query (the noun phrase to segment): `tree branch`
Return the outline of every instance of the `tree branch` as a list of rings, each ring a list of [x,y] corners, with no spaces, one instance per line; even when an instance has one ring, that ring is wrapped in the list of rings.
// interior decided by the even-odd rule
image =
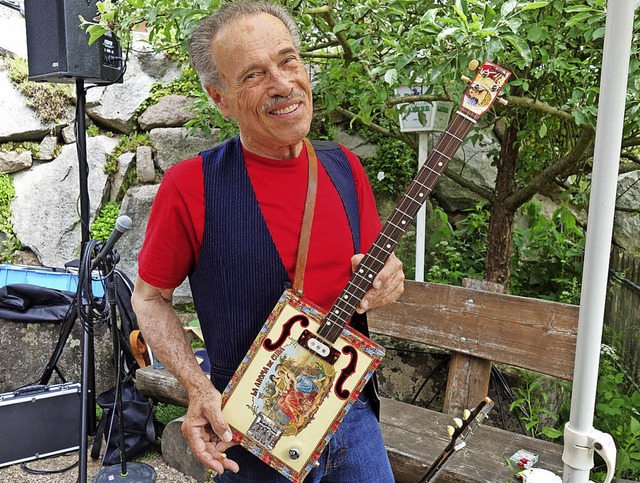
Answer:
[[[513,96],[505,96],[505,98],[508,102],[510,106],[515,106],[529,108],[570,122],[575,123],[575,118],[571,113],[554,107],[546,103],[525,97]]]
[[[345,62],[347,66],[352,62],[358,58],[354,55],[348,40],[342,32],[338,32],[334,34],[339,42],[343,49],[344,54]],[[331,10],[327,8],[327,10],[319,13],[324,20],[325,20],[333,33],[336,24],[334,19],[331,13]]]
[[[493,192],[474,183],[469,180],[464,178],[450,168],[447,168],[443,174],[459,185],[467,189],[477,195],[490,202],[493,196]]]
[[[342,115],[353,121],[357,122],[362,125],[365,126],[373,131],[388,137],[397,139],[402,141],[412,148],[417,149],[418,146],[415,139],[405,134],[392,131],[374,123],[365,124],[356,115],[348,110],[338,106],[334,110],[341,115]]]
[[[524,187],[516,191],[505,200],[510,210],[514,211],[520,206],[530,199],[546,185],[553,183],[554,178],[565,175],[581,160],[591,151],[595,135],[595,130],[587,126],[583,126],[582,131],[573,148],[569,153],[538,174]]]

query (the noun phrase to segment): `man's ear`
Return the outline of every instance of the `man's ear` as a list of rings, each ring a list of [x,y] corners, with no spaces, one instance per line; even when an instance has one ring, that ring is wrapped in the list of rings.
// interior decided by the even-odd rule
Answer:
[[[206,86],[205,88],[208,94],[212,100],[216,105],[220,111],[222,115],[226,118],[230,117],[229,107],[226,101],[224,94],[220,90],[210,86]]]

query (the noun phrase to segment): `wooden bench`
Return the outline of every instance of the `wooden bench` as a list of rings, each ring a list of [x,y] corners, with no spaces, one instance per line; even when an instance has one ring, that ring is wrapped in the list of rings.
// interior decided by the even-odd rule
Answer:
[[[387,398],[382,401],[381,424],[386,446],[397,482],[416,483],[448,443],[446,428],[461,407],[472,407],[487,394],[488,379],[492,360],[568,380],[572,378],[578,316],[578,308],[574,306],[445,285],[407,282],[404,294],[397,303],[371,311],[369,318],[371,328],[374,333],[426,344],[452,351],[444,413],[437,412]],[[437,481],[452,482],[502,483],[513,480],[514,472],[507,462],[508,457],[523,448],[540,454],[539,467],[560,473],[563,468],[561,446],[483,424],[477,429],[465,448],[455,456]],[[142,392],[160,401],[181,405],[188,404],[186,392],[168,372],[148,367],[138,371],[137,382]],[[193,458],[180,432],[181,420],[176,420],[166,427],[162,445],[164,458],[179,469],[201,481],[207,473]]]

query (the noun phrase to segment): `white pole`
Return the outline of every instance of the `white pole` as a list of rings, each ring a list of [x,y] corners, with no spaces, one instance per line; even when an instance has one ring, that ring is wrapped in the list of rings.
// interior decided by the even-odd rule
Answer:
[[[416,216],[416,232],[415,281],[424,282],[424,277],[425,259],[424,255],[425,251],[426,213],[426,207],[423,203]],[[429,133],[425,132],[419,132],[418,170],[422,167],[428,156],[429,148]]]
[[[589,472],[593,465],[593,442],[595,431],[592,425],[594,411],[606,293],[620,153],[624,116],[629,62],[634,15],[634,0],[616,0],[608,2],[595,143],[592,182],[589,209],[574,373],[570,420],[565,429],[565,445],[563,454],[565,483],[585,483],[589,481]]]

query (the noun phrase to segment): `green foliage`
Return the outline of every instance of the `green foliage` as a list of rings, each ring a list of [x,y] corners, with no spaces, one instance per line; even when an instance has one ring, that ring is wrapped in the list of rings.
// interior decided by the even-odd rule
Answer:
[[[459,221],[455,229],[449,221],[449,216],[439,207],[435,209],[433,214],[427,222],[428,230],[431,234],[429,241],[430,253],[429,262],[430,266],[427,271],[427,281],[456,285],[460,285],[464,278],[479,278],[484,270],[484,259],[486,255],[486,237],[488,226],[488,212],[479,204],[475,210],[469,210],[464,218]]]
[[[10,175],[4,173],[0,173],[0,231],[6,234],[8,239],[3,242],[4,249],[0,255],[0,261],[7,263],[12,263],[14,251],[22,249],[20,241],[16,238],[13,226],[11,222],[11,209],[10,205],[12,200],[15,195],[15,191],[12,179]]]
[[[640,388],[630,377],[622,365],[619,357],[611,347],[603,345],[601,353],[594,420],[594,427],[611,435],[616,443],[617,453],[616,470],[615,477],[623,479],[637,480],[640,476],[640,404]],[[602,472],[600,476],[605,476],[602,460],[596,467],[595,472]]]
[[[514,240],[515,249],[511,290],[512,294],[542,298],[573,304],[579,303],[580,287],[585,240],[584,232],[578,225],[575,218],[568,208],[562,206],[555,210],[550,220],[542,214],[540,203],[531,200],[524,207],[524,212],[529,221],[528,226],[523,230],[516,230]]]
[[[176,94],[183,95],[187,97],[197,97],[201,92],[199,80],[196,73],[189,67],[182,69],[180,77],[167,83],[163,83],[159,82],[152,85],[148,96],[145,100],[137,109],[134,117],[136,118],[149,107],[158,103],[163,98],[171,94]]]
[[[189,120],[185,125],[191,132],[196,131],[201,131],[205,137],[210,137],[215,129],[219,129],[218,139],[226,139],[235,135],[239,132],[238,128],[235,122],[224,119],[220,112],[203,91],[199,91],[195,96],[190,108],[197,116],[193,119]]]
[[[524,381],[523,385],[514,388],[514,394],[515,398],[510,407],[510,411],[516,415],[524,425],[524,427],[531,437],[540,438],[544,435],[549,438],[558,438],[562,433],[558,430],[549,425],[557,423],[558,417],[557,413],[549,408],[550,404],[550,393],[563,389],[557,381],[550,387],[548,381],[543,381],[539,375],[526,371],[520,371],[520,375]]]
[[[118,203],[110,202],[105,204],[92,224],[90,228],[90,232],[92,239],[99,241],[105,241],[109,236],[113,230],[118,216],[119,216],[120,207]]]
[[[601,352],[593,427],[612,436],[616,445],[617,455],[615,478],[637,480],[640,475],[640,388],[630,376],[613,348],[603,344]],[[564,425],[569,419],[570,414],[571,386],[567,381],[552,380],[533,373],[522,371],[523,385],[514,389],[515,400],[511,405],[510,409],[524,424],[530,435],[537,438],[557,440],[562,443]],[[602,481],[606,475],[606,467],[604,461],[596,455],[592,478],[596,481]],[[549,410],[550,402],[558,410]],[[552,394],[556,401],[551,401]]]
[[[86,128],[86,133],[88,137],[95,137],[99,135],[99,129],[97,125],[93,124]]]
[[[28,81],[28,65],[26,60],[21,58],[16,57],[9,61],[9,77],[16,87],[27,99],[26,103],[35,110],[40,119],[44,121],[59,121],[67,112],[71,104],[72,95],[71,86],[63,84],[35,82]]]
[[[375,196],[396,198],[403,193],[416,174],[417,168],[417,155],[416,151],[397,139],[387,137],[368,129],[362,129],[359,133],[378,147],[376,156],[363,159],[363,164],[369,178]]]
[[[10,141],[0,145],[0,151],[4,153],[8,152],[13,151],[20,153],[26,151],[30,151],[33,157],[38,158],[40,153],[40,147],[39,143],[26,141],[24,142],[14,142]]]
[[[153,405],[154,414],[157,420],[161,423],[165,425],[174,420],[185,415],[187,410],[185,407],[179,406],[158,402]]]
[[[140,133],[134,132],[127,136],[121,136],[116,147],[108,157],[105,163],[104,170],[105,174],[115,174],[118,170],[118,160],[125,152],[135,152],[139,146],[153,146],[153,143],[149,137],[148,133]]]

